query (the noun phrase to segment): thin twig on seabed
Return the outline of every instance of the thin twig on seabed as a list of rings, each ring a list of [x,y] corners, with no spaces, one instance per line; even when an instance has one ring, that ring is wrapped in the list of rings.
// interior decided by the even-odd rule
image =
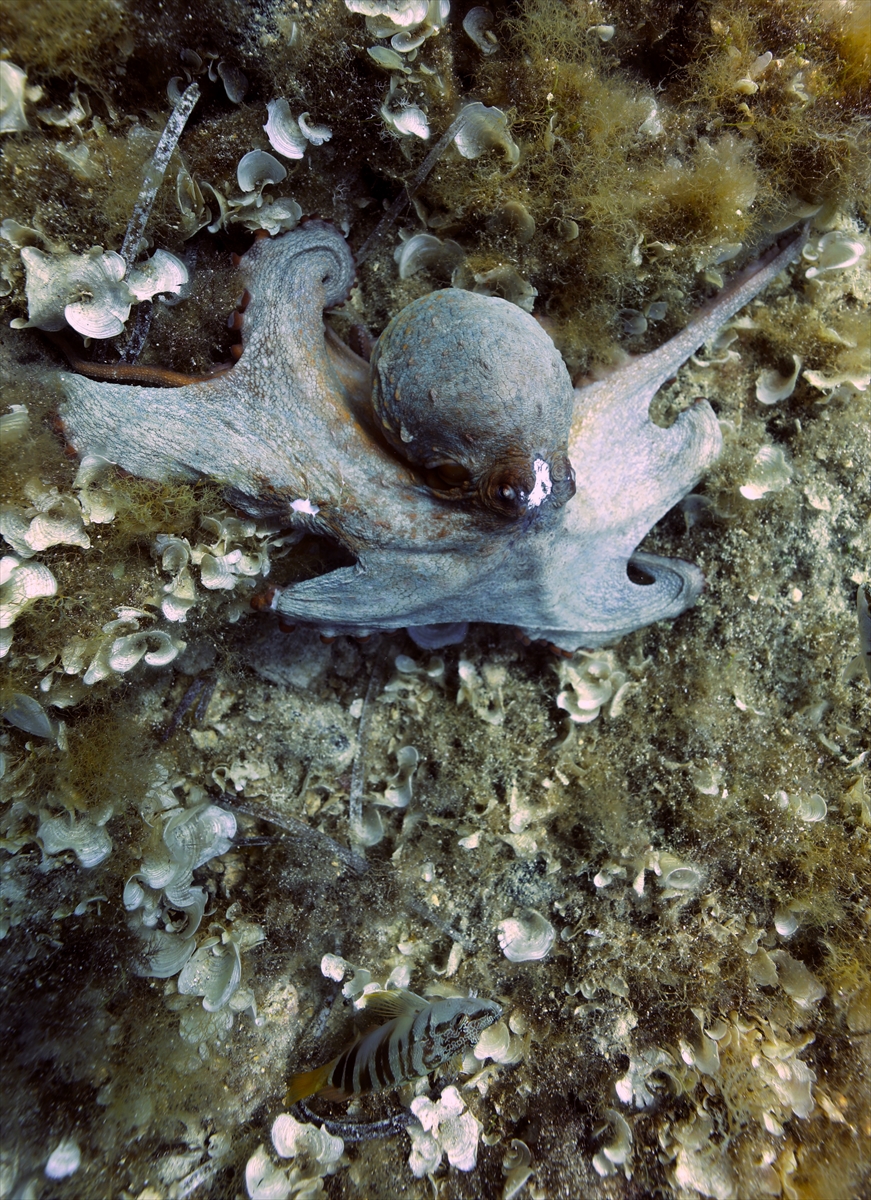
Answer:
[[[247,815],[274,825],[315,849],[336,858],[356,875],[364,875],[370,867],[364,857],[352,849],[336,841],[327,834],[302,822],[295,817],[283,814],[266,802],[258,801],[256,805],[241,801],[234,793],[223,793],[222,802],[234,809]]]

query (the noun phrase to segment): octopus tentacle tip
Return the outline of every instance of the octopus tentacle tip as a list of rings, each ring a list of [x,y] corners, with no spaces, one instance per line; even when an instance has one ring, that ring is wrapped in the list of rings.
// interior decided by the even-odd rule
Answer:
[[[272,608],[277,591],[276,587],[269,587],[265,591],[257,593],[251,597],[249,604],[253,611],[268,611]]]

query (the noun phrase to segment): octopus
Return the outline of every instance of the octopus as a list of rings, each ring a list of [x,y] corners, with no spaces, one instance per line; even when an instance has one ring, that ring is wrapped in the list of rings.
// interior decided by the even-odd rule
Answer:
[[[447,288],[412,302],[388,323],[368,361],[347,347],[324,321],[324,311],[343,303],[354,280],[355,264],[343,235],[327,223],[312,219],[288,234],[256,241],[239,265],[249,299],[242,320],[242,354],[233,368],[209,377],[160,380],[177,386],[142,386],[62,372],[62,418],[67,438],[80,454],[97,455],[149,480],[216,480],[242,511],[337,541],[350,556],[350,564],[275,591],[269,603],[287,622],[315,627],[328,636],[408,628],[419,645],[435,647],[461,639],[468,622],[501,623],[566,652],[601,646],[658,620],[674,618],[696,602],[705,581],[696,565],[637,550],[650,528],[695,486],[721,453],[721,431],[710,404],[698,399],[667,429],[650,420],[650,401],[686,360],[799,255],[804,233],[771,251],[735,278],[669,342],[576,389],[550,337],[532,316],[500,299]]]

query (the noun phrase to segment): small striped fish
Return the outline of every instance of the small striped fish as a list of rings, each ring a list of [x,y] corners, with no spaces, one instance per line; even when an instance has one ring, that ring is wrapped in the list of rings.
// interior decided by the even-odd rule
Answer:
[[[285,1100],[287,1107],[317,1093],[328,1099],[342,1100],[364,1093],[379,1092],[425,1075],[441,1064],[474,1045],[483,1031],[500,1018],[502,1010],[498,1003],[477,998],[455,998],[430,1001],[403,989],[367,993],[363,998],[365,1008],[386,1021],[365,1034],[337,1057],[321,1067],[291,1076]]]

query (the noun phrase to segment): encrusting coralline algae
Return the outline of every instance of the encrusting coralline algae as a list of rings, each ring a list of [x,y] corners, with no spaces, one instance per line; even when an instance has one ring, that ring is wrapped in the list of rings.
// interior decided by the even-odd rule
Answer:
[[[871,966],[867,954],[869,832],[867,624],[871,546],[866,96],[869,40],[861,4],[710,0],[696,7],[531,0],[508,11],[419,3],[210,6],[106,8],[72,0],[10,12],[3,71],[2,328],[2,686],[0,871],[6,1108],[16,1119],[0,1153],[0,1191],[40,1198],[325,1195],[416,1196],[666,1195],[672,1198],[861,1194],[868,1177],[863,1055],[871,1016]],[[309,213],[334,222],[359,252],[406,184],[415,194],[364,253],[349,303],[329,319],[342,339],[362,324],[374,336],[409,302],[451,284],[507,298],[546,323],[574,377],[660,345],[765,242],[796,219],[813,222],[803,258],[697,354],[657,399],[653,418],[665,427],[699,395],[712,402],[725,445],[717,465],[644,542],[645,551],[699,562],[708,583],[696,609],[608,646],[557,659],[495,627],[475,626],[461,643],[424,649],[401,634],[327,644],[251,612],[251,597],[350,565],[341,551],[229,509],[218,487],[130,479],[105,462],[68,460],[50,427],[59,357],[28,327],[28,264],[57,263],[67,279],[104,261],[108,309],[145,343],[139,364],[207,375],[238,336],[223,323],[240,298],[229,252],[245,253],[251,229],[283,234]],[[505,1012],[455,1068],[348,1107],[310,1102],[342,1129],[282,1110],[289,1075],[337,1055],[354,1035],[353,1005],[367,987],[495,1000]],[[133,268],[111,275],[171,107],[194,82],[199,90],[130,263],[173,257],[191,277],[178,304],[132,297]],[[492,114],[473,158],[444,147],[425,180],[411,184],[464,102]],[[355,769],[368,847],[349,840],[349,794]],[[250,151],[272,156],[281,172],[236,173]],[[392,1136],[356,1142],[354,1129],[385,1120]],[[65,295],[59,309],[78,318],[94,297]],[[109,367],[116,352],[78,348]]]

